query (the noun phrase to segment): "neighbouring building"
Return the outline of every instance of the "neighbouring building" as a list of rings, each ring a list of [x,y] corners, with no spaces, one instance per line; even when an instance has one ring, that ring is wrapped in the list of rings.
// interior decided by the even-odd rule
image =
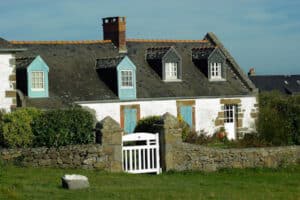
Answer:
[[[72,41],[12,41],[8,43],[16,48],[24,48],[28,50],[16,53],[17,81],[17,87],[20,92],[18,106],[32,106],[45,109],[66,107],[71,104],[77,104],[95,110],[97,119],[102,120],[105,116],[110,116],[119,123],[127,133],[133,132],[138,120],[151,115],[162,115],[167,112],[173,115],[182,117],[194,130],[212,134],[224,125],[230,139],[234,139],[245,133],[255,131],[255,121],[258,107],[256,97],[257,91],[254,85],[244,73],[231,55],[213,33],[209,33],[201,40],[166,40],[126,39],[126,22],[125,17],[109,17],[102,20],[104,40]]]
[[[281,92],[282,94],[293,95],[300,95],[300,75],[255,75],[255,72],[253,68],[251,68],[248,73],[248,75],[252,82],[253,82],[260,92],[264,92],[277,91]]]
[[[8,112],[12,110],[16,107],[17,103],[16,77],[15,62],[15,53],[21,51],[25,50],[26,49],[17,48],[13,45],[7,41],[1,38],[0,39],[0,109],[5,111]]]

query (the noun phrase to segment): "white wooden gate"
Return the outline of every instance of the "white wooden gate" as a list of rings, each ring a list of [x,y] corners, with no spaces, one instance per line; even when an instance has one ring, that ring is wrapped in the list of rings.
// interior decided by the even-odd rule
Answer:
[[[155,173],[159,174],[161,170],[160,167],[159,144],[159,134],[147,133],[133,133],[131,134],[127,134],[122,137],[122,142],[123,146],[122,149],[123,171],[130,173],[151,173],[155,172]]]

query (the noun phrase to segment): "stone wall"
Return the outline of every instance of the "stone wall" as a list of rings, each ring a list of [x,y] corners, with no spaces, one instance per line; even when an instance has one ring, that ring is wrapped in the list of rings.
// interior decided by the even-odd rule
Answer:
[[[300,146],[273,147],[263,148],[252,148],[230,149],[225,149],[208,147],[186,143],[182,142],[181,130],[178,126],[176,117],[166,113],[163,117],[164,124],[161,133],[161,139],[163,147],[161,147],[162,153],[162,166],[166,171],[173,170],[179,171],[190,170],[211,171],[215,171],[222,168],[244,168],[265,167],[274,168],[282,166],[296,164],[300,162]]]
[[[122,159],[121,150],[122,134],[123,132],[118,123],[109,117],[107,117],[97,124],[97,132],[102,136],[102,144],[75,145],[65,146],[57,148],[49,148],[45,147],[35,148],[13,149],[0,149],[0,159],[18,164],[20,165],[38,167],[40,166],[45,167],[78,168],[89,169],[96,169],[114,172],[118,172],[122,171]]]
[[[104,169],[109,168],[109,159],[110,155],[104,151],[102,145],[91,144],[93,145],[80,145],[66,146],[58,148],[48,148],[44,147],[38,148],[11,149],[6,149],[0,150],[0,156],[3,160],[12,162],[20,165],[37,167],[40,166],[52,167],[71,168],[78,168],[93,169],[91,168],[100,169]]]
[[[266,167],[270,168],[283,167],[287,165],[292,165],[297,163],[300,159],[300,146],[275,147],[263,148],[256,148],[234,149],[228,149],[210,148],[186,143],[182,143],[179,145],[174,145],[172,149],[173,150],[172,155],[173,155],[172,162],[173,169],[178,171],[187,170],[214,171],[224,168],[243,168]]]
[[[275,147],[265,148],[226,149],[204,147],[204,146],[190,144],[182,142],[182,132],[178,122],[177,118],[167,112],[163,117],[163,124],[159,124],[160,130],[160,146],[161,166],[164,171],[174,170],[179,171],[190,170],[211,171],[215,171],[222,168],[241,168],[268,167],[272,168],[299,163],[300,159],[300,146]],[[96,169],[114,172],[118,172],[122,171],[122,137],[123,131],[118,123],[108,116],[97,124],[97,133],[99,136],[101,144],[77,145],[54,148],[48,148],[44,147],[38,148],[16,149],[0,149],[0,159],[27,166],[43,166],[50,167],[73,168]]]

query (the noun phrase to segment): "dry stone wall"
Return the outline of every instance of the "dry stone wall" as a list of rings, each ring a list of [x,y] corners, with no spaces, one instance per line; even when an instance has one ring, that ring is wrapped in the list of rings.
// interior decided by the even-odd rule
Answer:
[[[204,147],[202,146],[185,143],[181,143],[183,144],[173,146],[173,153],[172,166],[174,166],[174,170],[182,171],[187,170],[215,171],[219,169],[226,168],[243,168],[266,167],[270,168],[283,167],[289,165],[293,165],[299,162],[300,156],[300,147],[298,146],[279,147],[257,148],[233,149],[224,149]]]
[[[171,170],[181,171],[188,170],[213,171],[223,168],[244,168],[265,167],[274,168],[289,165],[293,165],[300,162],[300,146],[275,147],[259,148],[224,149],[215,148],[192,144],[182,142],[181,131],[178,127],[177,121],[175,117],[167,113],[163,117],[164,123],[160,138],[163,140],[163,152],[162,156],[166,156],[161,160],[163,161],[162,166],[166,171]]]
[[[79,145],[67,146],[56,148],[49,148],[45,147],[37,148],[11,149],[4,149],[0,151],[0,155],[3,161],[11,161],[17,164],[26,166],[41,167],[39,166],[48,167],[75,168],[93,169],[104,169],[109,168],[109,157],[110,157],[109,153],[104,151],[102,145],[93,144],[91,145]]]
[[[49,148],[45,147],[35,148],[11,149],[0,149],[0,160],[9,161],[19,165],[39,167],[50,167],[73,168],[96,169],[114,172],[118,172],[122,171],[122,145],[121,147],[123,129],[122,131],[119,124],[109,117],[107,117],[97,124],[97,133],[101,135],[102,139],[102,144],[74,145],[66,146],[56,148]]]

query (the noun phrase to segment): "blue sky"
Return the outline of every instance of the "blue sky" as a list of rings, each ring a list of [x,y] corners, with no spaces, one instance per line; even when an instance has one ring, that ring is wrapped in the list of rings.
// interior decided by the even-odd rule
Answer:
[[[127,16],[127,38],[169,39],[202,39],[207,32],[214,32],[228,49],[246,73],[250,67],[254,67],[257,74],[300,74],[300,50],[300,0],[213,0],[208,1],[194,0],[177,1],[173,0],[146,0],[109,0],[105,1],[99,0],[95,1],[73,0],[60,1],[54,0],[49,1],[37,0],[14,0],[6,1],[2,0],[0,4],[0,24],[1,28],[0,37],[10,40],[83,40],[102,39],[102,31],[101,18],[112,16]]]

